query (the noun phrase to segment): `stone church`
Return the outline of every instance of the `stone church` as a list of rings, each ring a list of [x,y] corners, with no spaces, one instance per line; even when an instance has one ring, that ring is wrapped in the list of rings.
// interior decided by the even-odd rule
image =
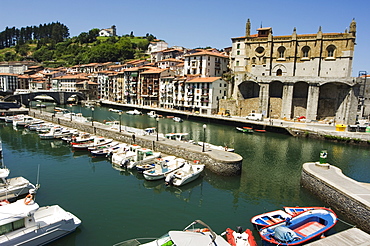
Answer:
[[[246,24],[245,36],[232,38],[232,46],[230,56],[231,81],[229,91],[229,100],[220,100],[219,105],[220,111],[228,109],[232,115],[244,116],[252,112],[261,113],[266,117],[290,120],[303,116],[309,121],[316,120],[329,120],[345,124],[353,124],[356,120],[358,85],[355,78],[351,77],[356,33],[356,23],[353,19],[348,29],[341,33],[322,33],[321,26],[316,34],[298,34],[295,27],[291,35],[279,36],[274,36],[271,27],[259,27],[256,34],[251,34],[251,23],[249,19]]]

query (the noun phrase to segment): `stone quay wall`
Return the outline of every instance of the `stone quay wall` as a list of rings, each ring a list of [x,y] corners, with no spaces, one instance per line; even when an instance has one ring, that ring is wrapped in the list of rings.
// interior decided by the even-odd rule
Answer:
[[[29,115],[39,119],[41,119],[84,132],[113,139],[120,142],[139,145],[145,148],[149,148],[168,155],[173,155],[190,161],[199,160],[200,164],[205,164],[206,168],[219,175],[226,176],[236,176],[241,174],[242,163],[243,159],[240,155],[224,151],[211,149],[205,149],[205,152],[202,152],[202,146],[198,146],[190,143],[182,142],[161,138],[157,141],[156,135],[138,136],[128,132],[122,131],[121,132],[109,128],[103,124],[98,122],[91,123],[91,122],[84,123],[72,121],[66,118],[54,117],[52,113],[44,112],[41,113],[35,110],[30,110]]]
[[[301,184],[312,193],[321,199],[335,210],[338,211],[350,221],[356,224],[357,227],[370,234],[370,225],[369,221],[370,217],[370,208],[369,203],[370,186],[366,189],[366,184],[355,181],[343,175],[340,169],[329,164],[305,163],[303,166],[301,177]]]

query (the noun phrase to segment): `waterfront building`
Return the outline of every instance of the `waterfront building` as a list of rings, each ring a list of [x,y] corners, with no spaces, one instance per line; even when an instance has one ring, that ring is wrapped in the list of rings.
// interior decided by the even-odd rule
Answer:
[[[139,91],[139,68],[137,67],[131,67],[133,68],[128,68],[123,71],[123,84],[122,86],[124,95],[121,94],[121,98],[124,98],[125,103],[138,105],[139,103],[139,99],[138,95]],[[119,76],[121,76],[121,73],[119,73]]]
[[[76,92],[78,91],[76,84],[83,81],[88,81],[89,79],[86,74],[80,74],[74,75],[68,74],[68,75],[56,77],[52,79],[52,90],[57,91]]]
[[[140,84],[139,89],[140,87],[140,100],[141,105],[143,105],[157,107],[159,106],[159,91],[161,78],[165,77],[169,77],[174,75],[174,72],[169,69],[148,68],[144,68],[142,72],[140,68],[139,67],[140,81],[139,79]]]
[[[6,73],[0,73],[0,91],[7,92],[14,92],[18,87],[18,74]]]
[[[0,73],[20,74],[24,74],[25,71],[29,69],[27,68],[36,64],[36,62],[26,61],[10,61],[8,62],[0,62]]]
[[[198,112],[204,114],[218,114],[219,100],[222,98],[226,98],[227,94],[227,82],[222,79],[222,77],[198,77],[193,79],[187,80],[185,83],[185,93],[184,100],[185,102],[184,107],[193,112]]]
[[[358,85],[355,79],[351,77],[356,31],[356,23],[353,19],[348,30],[341,33],[322,33],[321,26],[316,34],[298,34],[295,27],[291,35],[279,36],[273,36],[272,27],[261,27],[257,29],[257,34],[251,34],[251,21],[247,20],[245,36],[232,38],[232,49],[230,55],[231,80],[233,84],[232,93],[233,104],[230,100],[221,102],[224,108],[228,109],[235,115],[244,116],[251,112],[261,113],[268,117],[286,119],[292,119],[298,116],[304,116],[309,120],[334,120],[339,123],[354,123],[356,115]]]
[[[215,50],[210,51],[206,50],[202,50],[197,52],[185,55],[184,56],[185,59],[184,64],[184,75],[198,75],[201,77],[216,77],[221,76],[228,71],[228,63],[229,57],[224,55],[221,53]]]

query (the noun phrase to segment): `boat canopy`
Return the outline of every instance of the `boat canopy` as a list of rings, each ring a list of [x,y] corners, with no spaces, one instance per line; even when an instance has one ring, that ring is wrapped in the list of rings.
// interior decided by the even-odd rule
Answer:
[[[283,242],[292,242],[296,240],[300,239],[300,238],[294,231],[287,227],[283,225],[281,226],[279,226],[274,229],[274,236],[278,241]]]

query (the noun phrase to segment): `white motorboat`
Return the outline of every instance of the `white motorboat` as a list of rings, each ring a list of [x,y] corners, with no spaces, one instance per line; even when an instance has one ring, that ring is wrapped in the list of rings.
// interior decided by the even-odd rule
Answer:
[[[36,189],[36,187],[26,179],[22,177],[16,177],[7,179],[10,173],[10,170],[6,168],[2,168],[1,170],[0,168],[0,200],[15,200],[23,197],[27,195],[28,194],[30,189]]]
[[[100,149],[99,149],[91,151],[92,156],[95,157],[111,157],[112,154],[118,151],[120,150],[118,149],[124,148],[128,146],[126,143],[121,143],[119,144],[111,147]]]
[[[164,179],[166,175],[180,168],[185,164],[186,160],[181,158],[176,158],[176,159],[165,162],[161,162],[160,165],[155,166],[153,169],[150,169],[143,172],[143,175],[146,180],[155,180]]]
[[[205,165],[203,164],[191,164],[187,162],[182,166],[182,167],[173,172],[166,174],[165,181],[167,186],[168,185],[181,186],[191,182],[198,178],[203,170]]]
[[[227,147],[229,146],[219,146],[208,143],[206,143],[199,141],[196,143],[200,146],[204,146],[202,145],[204,144],[205,148],[224,151],[230,152],[234,152],[234,149],[232,148]]]
[[[97,137],[95,136],[94,136],[89,133],[84,132],[80,132],[79,134],[73,135],[69,138],[70,137],[63,138],[61,139],[69,143],[73,144],[73,143],[77,144],[91,142]]]
[[[161,158],[157,158],[152,161],[148,162],[149,163],[138,164],[136,165],[136,169],[140,172],[147,171],[145,170],[153,169],[155,166],[160,165],[162,164],[160,163],[165,163],[172,160],[176,159],[178,157],[172,156],[168,156]]]
[[[189,141],[188,137],[189,133],[167,133],[166,135],[165,133],[165,138],[168,139],[174,140],[177,141]]]
[[[113,112],[118,113],[122,112],[122,110],[117,109],[109,108],[109,111]]]
[[[154,240],[149,238],[148,240],[153,240],[149,242],[142,242],[146,239],[133,239],[115,244],[114,246],[134,245],[137,246],[141,245],[146,246],[171,245],[182,246],[197,245],[201,246],[205,245],[230,246],[230,245],[221,235],[217,235],[207,224],[200,220],[196,220],[181,231],[170,231],[161,237]],[[205,227],[199,228],[195,227],[196,224],[200,224]]]
[[[141,164],[147,163],[154,160],[155,159],[160,157],[162,153],[158,152],[154,152],[150,149],[144,148],[139,148],[138,150],[137,148],[135,155],[129,155],[123,162],[122,161],[120,166],[123,167],[130,169],[136,168],[136,165]]]
[[[102,137],[95,137],[93,141],[92,142],[82,143],[78,143],[72,142],[72,148],[75,150],[86,150],[91,147],[91,148],[96,147],[102,146],[110,143],[114,140],[113,139],[109,139]]]
[[[62,127],[52,127],[49,132],[45,133],[43,133],[39,134],[40,139],[60,139],[64,137],[71,136],[73,133],[74,132],[70,130]]]
[[[30,193],[26,198],[0,207],[0,228],[2,228],[0,239],[0,245],[6,246],[21,245],[45,245],[66,235],[74,231],[81,224],[81,220],[72,214],[64,210],[60,206],[56,205],[42,207],[40,208],[38,204],[32,200],[32,196]]]
[[[171,119],[173,119],[173,121],[178,122],[183,122],[183,119],[179,117],[175,117]]]
[[[132,110],[125,112],[130,115],[141,115],[142,114],[141,111],[139,111],[136,109]]]
[[[12,124],[14,125],[12,126],[19,127],[25,127],[26,125],[38,123],[42,123],[45,121],[37,119],[36,119],[32,117],[28,116],[25,116],[21,118],[15,120],[14,118]]]
[[[157,118],[158,116],[155,111],[151,111],[148,113],[146,114],[152,118]]]
[[[112,141],[108,143],[103,145],[96,146],[92,146],[88,147],[88,149],[90,152],[99,150],[108,149],[112,147],[116,146],[120,143],[116,141]]]
[[[126,147],[121,148],[116,152],[114,152],[111,156],[111,162],[116,165],[121,166],[127,158],[131,157],[136,155],[137,150],[141,148],[141,146],[134,144],[135,145],[130,145]]]

